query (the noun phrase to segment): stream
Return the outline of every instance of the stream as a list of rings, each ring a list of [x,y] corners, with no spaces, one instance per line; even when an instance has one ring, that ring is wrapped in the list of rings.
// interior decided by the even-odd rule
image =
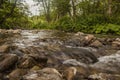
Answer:
[[[17,32],[19,33],[13,33],[13,31],[11,31],[0,33],[0,54],[1,58],[0,59],[0,74],[1,80],[21,80],[19,76],[24,76],[26,74],[18,74],[20,75],[16,78],[5,77],[10,75],[17,68],[14,65],[16,64],[18,69],[27,69],[28,74],[26,78],[22,80],[55,80],[53,79],[43,79],[40,77],[34,77],[37,75],[35,75],[31,78],[32,73],[29,72],[32,68],[36,66],[43,69],[46,67],[53,68],[57,70],[62,74],[64,70],[68,68],[69,67],[74,67],[77,69],[77,73],[72,80],[120,80],[120,40],[119,36],[115,37],[105,37],[101,35],[102,36],[95,36],[92,34],[85,34],[81,32],[75,33],[68,33],[60,31],[54,30],[21,30]],[[18,57],[17,61],[10,61],[14,63],[12,64],[6,63],[4,62],[8,60],[6,59],[12,59],[7,56],[9,55],[13,55],[13,54]],[[54,79],[57,80],[65,80],[63,79]],[[8,64],[10,65],[5,65]]]

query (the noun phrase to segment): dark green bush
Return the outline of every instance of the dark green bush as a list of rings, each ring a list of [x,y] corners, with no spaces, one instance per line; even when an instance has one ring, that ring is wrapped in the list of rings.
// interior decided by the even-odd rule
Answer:
[[[60,30],[65,31],[74,31],[74,25],[72,19],[69,17],[65,16],[63,17],[56,22],[55,22],[54,26],[56,27],[54,28]]]

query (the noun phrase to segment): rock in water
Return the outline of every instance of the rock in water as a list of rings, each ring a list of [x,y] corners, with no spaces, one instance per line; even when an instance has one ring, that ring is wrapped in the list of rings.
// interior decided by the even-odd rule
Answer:
[[[27,74],[27,70],[25,69],[15,69],[15,70],[11,72],[8,76],[10,80],[21,80],[23,76],[23,75]]]
[[[16,65],[14,64],[18,61],[18,57],[14,54],[8,54],[4,55],[1,55],[0,58],[0,72],[6,71],[7,70],[14,66]]]
[[[3,53],[8,51],[9,50],[9,46],[7,45],[4,45],[0,46],[0,53]]]
[[[36,65],[36,61],[31,57],[24,58],[24,56],[19,62],[18,67],[24,69],[31,68]]]
[[[29,72],[28,74],[24,76],[24,79],[27,80],[63,80],[61,75],[56,69],[52,68],[44,68],[44,69],[36,71]]]
[[[86,44],[87,42],[89,44],[94,38],[95,40],[95,36],[90,34],[89,34],[86,36],[85,37]]]
[[[86,35],[82,32],[78,32],[75,34],[75,36],[79,36]]]
[[[120,45],[120,41],[113,41],[112,44],[113,47],[119,47]]]
[[[36,71],[42,69],[38,66],[35,66],[31,68],[30,71]]]
[[[69,67],[69,68],[65,70],[64,75],[65,76],[67,80],[73,80],[73,79],[77,72],[77,69],[74,67]]]
[[[101,73],[97,73],[99,74],[94,74],[89,76],[88,79],[91,80],[120,80],[120,75],[111,74]]]
[[[67,60],[66,60],[62,63],[65,65],[69,65],[76,66],[80,66],[87,67],[87,65],[78,61],[75,59],[69,59]]]
[[[19,29],[15,30],[13,30],[13,33],[16,34],[20,34],[21,32],[21,30]]]
[[[96,40],[94,42],[90,44],[90,46],[95,47],[102,47],[103,45],[100,41]]]
[[[97,57],[91,52],[93,51],[90,51],[87,49],[83,47],[79,47],[81,48],[64,48],[63,52],[67,54],[66,55],[70,57],[71,59],[75,59],[80,62],[89,64],[90,63],[94,63],[98,61]]]

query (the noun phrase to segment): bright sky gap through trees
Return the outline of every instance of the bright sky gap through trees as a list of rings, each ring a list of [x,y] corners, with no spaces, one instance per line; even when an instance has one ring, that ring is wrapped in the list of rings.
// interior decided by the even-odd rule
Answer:
[[[34,15],[39,15],[39,8],[33,0],[25,0],[26,3],[29,7],[29,9],[33,16]]]

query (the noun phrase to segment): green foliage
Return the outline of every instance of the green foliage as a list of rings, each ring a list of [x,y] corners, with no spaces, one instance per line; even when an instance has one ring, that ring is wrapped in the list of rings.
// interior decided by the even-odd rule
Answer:
[[[100,15],[94,14],[90,15],[89,15],[85,17],[80,16],[78,17],[74,20],[68,16],[65,16],[61,18],[55,22],[48,23],[44,21],[40,20],[36,20],[39,21],[35,24],[34,25],[32,28],[33,29],[57,29],[62,31],[71,32],[76,32],[81,31],[87,33],[103,34],[115,34],[120,35],[120,26],[115,24],[105,23],[105,19]]]
[[[16,5],[13,0],[12,0],[13,2],[9,2],[9,0],[4,0],[6,1],[2,0],[5,1],[1,4],[0,5],[0,25],[1,23],[0,28],[10,29],[11,28],[15,29],[13,28],[25,28],[30,27],[31,23],[29,19],[27,14],[26,14],[28,11],[27,6],[25,6],[25,5],[21,3],[16,3]]]
[[[102,33],[109,34],[115,34],[120,35],[120,26],[119,25],[111,24],[107,24],[105,25],[99,25],[93,26],[93,33],[97,33],[98,34]]]
[[[43,22],[40,22],[38,23],[34,25],[33,25],[32,29],[45,29],[49,28],[49,26],[47,22],[41,23]]]
[[[65,16],[70,10],[70,3],[69,5],[70,0],[54,0],[54,5],[57,9],[56,8],[56,12],[61,18],[61,16]]]
[[[67,16],[65,16],[60,19],[56,22],[55,22],[54,26],[56,26],[53,28],[60,30],[72,32],[72,31],[77,32],[78,31],[87,32],[89,32],[87,31],[92,32],[91,30],[93,28],[89,26],[95,26],[96,24],[100,24],[105,23],[104,17],[102,15],[96,14],[90,14],[92,15],[84,16],[79,16],[73,20],[73,19]]]
[[[67,16],[65,16],[63,17],[56,22],[55,22],[54,26],[55,24],[55,29],[61,30],[64,31],[73,31],[74,25],[73,27],[73,22],[71,18]]]

